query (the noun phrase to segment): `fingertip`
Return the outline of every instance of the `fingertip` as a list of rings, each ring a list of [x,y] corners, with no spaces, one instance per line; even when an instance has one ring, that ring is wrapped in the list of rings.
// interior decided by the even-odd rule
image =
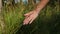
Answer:
[[[31,21],[29,24],[31,24],[33,22]]]
[[[23,25],[25,25],[25,19],[23,22]]]
[[[33,22],[28,23],[31,24]]]
[[[25,23],[22,24],[25,25]]]
[[[28,14],[24,14],[24,16],[28,16]]]

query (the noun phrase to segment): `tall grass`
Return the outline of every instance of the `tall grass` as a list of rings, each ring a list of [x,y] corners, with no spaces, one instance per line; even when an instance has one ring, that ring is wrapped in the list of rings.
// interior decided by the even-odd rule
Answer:
[[[23,3],[18,3],[17,5],[14,6],[8,6],[8,5],[5,5],[2,10],[3,20],[4,21],[4,24],[5,26],[4,29],[5,29],[5,32],[2,32],[2,30],[1,30],[1,26],[0,26],[0,29],[1,31],[0,31],[0,33],[2,33],[2,34],[16,34],[17,32],[18,34],[20,33],[20,34],[39,34],[40,33],[42,34],[46,33],[46,34],[49,34],[49,32],[50,30],[48,31],[47,29],[46,32],[43,33],[43,32],[40,31],[43,31],[48,28],[48,29],[51,29],[53,25],[53,22],[56,22],[56,23],[54,24],[54,27],[57,27],[59,23],[59,20],[60,20],[60,16],[59,16],[60,15],[59,3],[58,2],[55,2],[55,7],[53,8],[53,7],[51,7],[50,5],[48,5],[40,12],[40,14],[35,21],[33,21],[33,23],[31,25],[24,26],[22,24],[24,19],[24,15],[26,13],[33,9],[33,5],[31,4],[30,5],[24,5]],[[57,22],[56,22],[56,19],[57,19]],[[45,28],[45,29],[42,28]],[[46,27],[48,27],[46,28]],[[39,30],[37,31],[37,30]],[[52,23],[52,24],[51,24]],[[50,26],[50,27],[49,27]],[[39,32],[38,32],[39,31]]]
[[[31,25],[22,26],[17,33],[17,34],[21,33],[19,34],[60,34],[60,30],[59,32],[60,28],[60,15],[59,17],[60,13],[60,10],[59,5],[60,7],[59,2],[59,1],[56,2],[55,0],[53,6],[52,4],[48,4],[40,13],[38,17],[35,19]]]

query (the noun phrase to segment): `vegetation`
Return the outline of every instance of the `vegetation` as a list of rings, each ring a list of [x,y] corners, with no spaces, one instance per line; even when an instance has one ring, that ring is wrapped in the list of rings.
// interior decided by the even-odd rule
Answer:
[[[4,5],[2,9],[2,13],[4,25],[4,30],[1,30],[1,25],[0,28],[0,33],[3,34],[60,34],[60,12],[59,5],[60,7],[59,2],[58,0],[57,1],[57,3],[55,0],[53,5],[49,4],[41,11],[38,17],[34,20],[32,24],[28,25],[30,24],[26,25],[22,25],[24,18],[24,14],[30,11],[31,9],[32,11],[34,7],[32,6],[34,6],[33,3],[31,1],[29,4],[25,4],[21,2],[17,4],[14,4],[14,7],[13,5],[9,5],[8,3],[8,5]],[[30,4],[31,2],[32,4]]]

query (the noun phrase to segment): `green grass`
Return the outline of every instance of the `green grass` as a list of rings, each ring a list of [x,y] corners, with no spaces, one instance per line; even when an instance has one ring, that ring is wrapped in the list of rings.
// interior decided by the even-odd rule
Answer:
[[[20,34],[18,33],[23,34],[43,34],[46,33],[47,34],[54,33],[50,30],[54,30],[55,26],[58,31],[59,26],[58,28],[58,26],[60,22],[60,15],[59,17],[60,13],[59,4],[58,2],[55,2],[55,7],[54,8],[49,5],[48,5],[41,11],[39,15],[36,19],[36,21],[35,19],[31,25],[22,26],[24,25],[22,25],[24,18],[24,14],[28,12],[34,8],[32,8],[33,6],[32,5],[28,6],[29,5],[26,6],[22,4],[19,4],[13,7],[14,6],[7,6],[7,5],[3,7],[2,11],[3,19],[5,27],[4,26],[5,31],[4,29],[5,32],[4,33],[1,29],[1,25],[0,28],[0,34],[3,34],[1,33],[6,34],[16,34],[16,33]],[[58,34],[60,33],[58,32],[57,32]],[[27,7],[27,8],[26,9],[26,7]]]
[[[52,5],[54,6],[52,6],[48,4],[40,13],[38,17],[34,20],[32,24],[24,26],[21,27],[17,33],[17,34],[21,33],[19,34],[60,34],[60,24],[59,26],[60,22],[60,15],[59,17],[60,13],[59,5],[60,7],[59,2],[56,2]]]

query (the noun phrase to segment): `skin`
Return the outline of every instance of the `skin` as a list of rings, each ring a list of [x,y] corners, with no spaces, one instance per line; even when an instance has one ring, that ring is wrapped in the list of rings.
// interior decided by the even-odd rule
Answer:
[[[23,25],[31,24],[37,17],[40,12],[45,6],[49,1],[50,0],[40,0],[42,1],[38,3],[34,10],[33,10],[28,13],[24,14],[25,18],[23,22]]]

